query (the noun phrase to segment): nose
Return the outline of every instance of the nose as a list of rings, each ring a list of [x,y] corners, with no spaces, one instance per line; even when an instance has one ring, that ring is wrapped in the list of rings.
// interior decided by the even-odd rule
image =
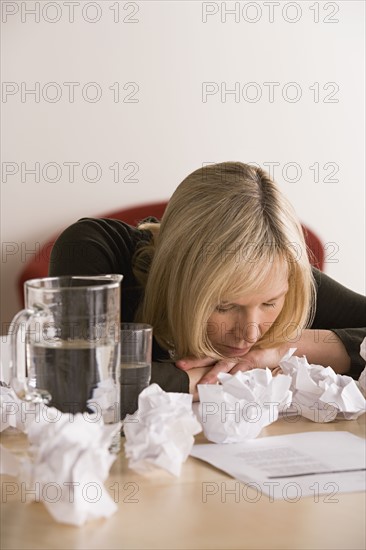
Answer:
[[[252,345],[256,343],[261,337],[260,320],[254,315],[246,316],[240,319],[236,324],[235,328],[236,328],[235,332],[236,340],[239,342],[245,342]]]

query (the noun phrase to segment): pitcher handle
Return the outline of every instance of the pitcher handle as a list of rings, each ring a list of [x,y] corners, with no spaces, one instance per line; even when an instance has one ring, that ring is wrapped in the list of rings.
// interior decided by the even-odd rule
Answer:
[[[10,385],[14,390],[19,399],[36,403],[39,402],[48,403],[51,398],[50,394],[46,391],[30,387],[28,380],[28,372],[26,356],[26,351],[27,333],[29,324],[34,317],[40,315],[41,312],[28,309],[23,309],[16,314],[11,323],[9,328],[8,335],[10,339]]]

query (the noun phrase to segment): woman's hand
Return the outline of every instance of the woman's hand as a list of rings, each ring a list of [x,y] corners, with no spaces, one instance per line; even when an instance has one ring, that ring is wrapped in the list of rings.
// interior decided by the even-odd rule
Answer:
[[[275,348],[250,350],[245,356],[234,358],[236,357],[224,359],[218,361],[212,358],[197,359],[193,358],[185,358],[177,362],[176,366],[181,369],[187,371],[188,375],[193,372],[198,368],[203,369],[204,366],[206,371],[196,383],[209,384],[213,384],[217,382],[217,375],[221,372],[230,372],[230,374],[234,374],[239,371],[247,371],[256,368],[264,368],[268,367],[272,370],[278,367],[279,362],[287,350],[289,346],[286,345]],[[206,368],[211,366],[213,368]]]

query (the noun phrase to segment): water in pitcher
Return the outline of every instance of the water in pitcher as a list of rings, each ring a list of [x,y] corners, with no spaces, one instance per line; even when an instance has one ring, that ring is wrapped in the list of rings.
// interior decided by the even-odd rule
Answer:
[[[38,390],[47,391],[52,398],[48,404],[64,412],[69,412],[74,414],[80,412],[93,412],[88,409],[87,401],[93,398],[93,390],[97,388],[99,383],[109,379],[115,380],[116,369],[119,356],[118,347],[114,342],[104,344],[84,341],[78,341],[72,340],[50,345],[43,343],[32,343],[28,345],[27,361],[29,386],[33,386]]]
[[[138,394],[149,385],[151,376],[151,365],[144,363],[123,363],[122,361],[120,371],[120,378],[121,394],[120,398],[121,414],[121,421],[125,418],[126,414],[133,414],[138,408]]]

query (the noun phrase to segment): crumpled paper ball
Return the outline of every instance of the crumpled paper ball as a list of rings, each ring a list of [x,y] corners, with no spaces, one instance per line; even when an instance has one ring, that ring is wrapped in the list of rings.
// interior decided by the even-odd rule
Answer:
[[[34,405],[20,400],[17,396],[12,388],[8,386],[0,386],[0,407],[1,411],[0,426],[0,432],[10,427],[15,428],[23,432],[26,430],[26,424],[29,423],[32,414],[32,410],[36,410]]]
[[[292,395],[290,390],[291,378],[280,374],[273,377],[271,371],[267,369],[255,369],[244,372],[240,371],[233,375],[222,373],[218,375],[221,385],[198,385],[198,389],[200,401],[199,412],[204,433],[207,439],[216,443],[235,443],[250,439],[256,438],[260,432],[262,428],[277,420],[280,407],[290,404]]]
[[[355,380],[346,375],[336,374],[331,367],[324,367],[319,365],[309,364],[305,356],[301,357],[291,356],[297,348],[291,348],[279,363],[283,372],[292,378],[291,389],[293,393],[293,403],[302,416],[316,422],[328,422],[338,418],[349,420],[356,419],[365,412],[366,402]]]
[[[181,393],[165,392],[156,384],[151,384],[140,393],[138,401],[138,409],[134,415],[127,415],[123,425],[126,440],[125,445],[125,451],[129,467],[140,473],[146,473],[157,468],[162,468],[176,476],[180,475],[183,462],[187,459],[194,442],[194,435],[203,431],[192,410],[192,395]]]
[[[110,468],[116,457],[108,451],[113,435],[120,432],[121,423],[106,426],[98,415],[61,413],[59,410],[37,403],[39,412],[34,420],[27,427],[28,437],[30,445],[30,458],[19,460],[14,455],[14,461],[18,461],[18,473],[21,480],[31,490],[35,492],[56,521],[80,526],[89,520],[101,517],[108,517],[117,510],[117,506],[104,487],[104,482],[108,476]],[[12,471],[4,471],[11,475],[15,475],[14,466]],[[9,461],[9,451],[6,457]]]

